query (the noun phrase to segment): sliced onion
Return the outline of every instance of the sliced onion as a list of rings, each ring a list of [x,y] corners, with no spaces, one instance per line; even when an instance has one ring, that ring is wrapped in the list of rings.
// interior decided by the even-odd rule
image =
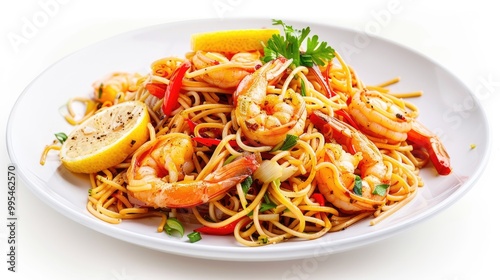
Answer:
[[[253,175],[253,178],[260,181],[264,183],[269,183],[275,180],[280,178],[283,174],[283,169],[277,162],[268,160],[264,160],[260,165]]]
[[[292,176],[298,171],[298,167],[292,165],[284,168],[282,168],[282,176],[280,176],[280,182],[284,182],[285,181]]]

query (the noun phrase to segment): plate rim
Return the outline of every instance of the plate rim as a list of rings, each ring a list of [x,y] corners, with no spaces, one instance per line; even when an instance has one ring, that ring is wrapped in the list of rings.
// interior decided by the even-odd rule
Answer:
[[[12,146],[12,136],[14,132],[13,120],[21,102],[27,96],[30,89],[37,80],[56,65],[67,59],[87,49],[117,38],[165,27],[178,25],[191,24],[195,22],[209,23],[222,20],[211,18],[191,19],[150,25],[119,33],[85,46],[57,60],[37,75],[24,89],[16,100],[9,114],[6,129],[6,140],[8,157],[16,168],[17,173],[28,188],[39,199],[62,215],[82,225],[100,233],[129,243],[167,253],[199,258],[215,259],[231,261],[274,261],[302,258],[316,256],[311,253],[292,254],[288,248],[270,245],[261,247],[250,255],[247,247],[223,247],[219,248],[215,245],[203,244],[186,251],[186,246],[180,246],[178,251],[165,250],[160,248],[154,248],[150,243],[156,241],[148,237],[140,242],[131,242],[129,238],[138,236],[146,238],[138,233],[132,233],[110,225],[95,227],[94,217],[87,216],[82,213],[78,213],[83,219],[76,219],[68,214],[74,213],[74,209],[69,208],[52,198],[55,203],[50,204],[45,201],[47,194],[41,192],[33,178],[37,174],[31,174],[18,165],[18,160]],[[485,122],[485,140],[484,156],[475,171],[461,187],[436,206],[413,219],[409,222],[405,222],[404,228],[398,224],[370,233],[368,237],[376,237],[377,241],[382,240],[397,233],[411,228],[415,225],[441,212],[452,205],[467,193],[476,183],[483,173],[490,157],[491,145],[491,124],[479,100],[468,87],[452,72],[440,63],[420,52],[398,42],[379,36],[368,35],[374,39],[387,43],[414,54],[420,58],[424,59],[437,66],[449,75],[454,78],[454,82],[458,83],[476,103],[482,118]],[[333,24],[328,24],[312,20],[308,21],[292,19],[283,19],[286,21],[305,25],[313,25],[325,28],[340,29],[351,33],[360,32],[353,29]],[[341,249],[336,249],[326,254],[338,253],[376,242],[376,241],[367,241],[367,236],[363,235],[353,239],[348,243],[343,245]],[[264,17],[244,17],[242,18],[226,18],[221,21],[254,21],[261,22],[272,19]],[[274,257],[267,253],[278,251],[286,252],[289,256]],[[303,247],[308,248],[307,241],[303,242],[294,242],[294,247],[298,248]],[[199,256],[200,250],[207,253]],[[64,207],[66,211],[61,211],[59,207]],[[387,235],[379,234],[383,230]],[[241,254],[245,257],[234,257]],[[331,242],[327,240],[327,245]],[[173,242],[177,246],[178,242]],[[229,255],[227,250],[231,251]]]

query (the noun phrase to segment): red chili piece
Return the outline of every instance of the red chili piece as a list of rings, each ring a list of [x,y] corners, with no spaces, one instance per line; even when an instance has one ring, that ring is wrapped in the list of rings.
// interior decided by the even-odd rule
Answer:
[[[162,83],[147,83],[145,87],[152,95],[158,98],[163,98],[165,95],[165,93],[167,85]]]
[[[182,85],[182,81],[187,71],[191,67],[191,63],[187,60],[186,60],[174,71],[171,77],[170,82],[167,86],[165,92],[162,109],[163,113],[168,117],[172,111],[176,109],[179,105],[178,100],[180,89]]]
[[[221,140],[217,139],[200,137],[193,137],[192,139],[197,142],[208,147],[212,146],[216,146],[220,144]],[[231,147],[238,147],[236,140],[231,140],[228,142]]]
[[[227,225],[222,227],[216,228],[205,226],[203,226],[194,230],[194,231],[199,232],[204,234],[217,235],[228,235],[233,233],[235,228],[237,224],[242,218],[232,222]]]
[[[320,193],[313,193],[311,196],[311,198],[315,200],[319,205],[320,203],[320,206],[324,206],[325,204],[325,197]]]

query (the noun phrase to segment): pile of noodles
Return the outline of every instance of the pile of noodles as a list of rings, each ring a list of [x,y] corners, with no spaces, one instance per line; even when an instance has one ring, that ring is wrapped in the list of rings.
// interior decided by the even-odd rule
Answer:
[[[180,106],[169,116],[164,116],[161,109],[162,100],[150,94],[144,85],[151,83],[169,83],[173,71],[186,59],[191,59],[194,53],[189,53],[184,57],[166,57],[153,62],[149,73],[142,75],[134,74],[135,79],[120,81],[129,84],[128,90],[120,93],[114,101],[139,100],[148,104],[151,118],[150,131],[151,141],[162,135],[174,132],[186,133],[193,137],[220,138],[220,145],[210,147],[196,143],[193,159],[195,169],[189,177],[195,180],[201,180],[223,164],[226,160],[248,153],[254,154],[258,162],[269,160],[274,168],[279,167],[282,177],[265,182],[254,178],[250,187],[245,189],[239,184],[224,194],[197,207],[173,209],[155,209],[142,206],[140,202],[130,198],[126,177],[131,157],[118,165],[89,176],[91,186],[89,192],[87,210],[98,218],[110,223],[119,223],[123,220],[157,216],[160,220],[157,231],[162,231],[167,217],[175,217],[184,223],[195,223],[213,227],[220,227],[237,222],[234,234],[237,241],[246,246],[257,246],[276,243],[292,238],[315,239],[328,233],[342,230],[363,219],[371,217],[370,223],[375,224],[396,211],[411,200],[423,183],[418,175],[419,169],[427,162],[425,155],[415,156],[412,146],[405,142],[392,145],[378,139],[372,139],[383,155],[383,163],[387,166],[391,182],[384,200],[371,210],[347,215],[327,201],[322,204],[314,194],[318,193],[317,172],[322,168],[335,168],[328,164],[320,162],[321,153],[329,141],[307,118],[304,131],[298,138],[297,144],[289,150],[280,150],[275,147],[248,144],[235,118],[232,94],[234,90],[216,87],[196,77],[211,69],[190,70],[184,78],[179,99]],[[335,112],[347,108],[347,101],[354,91],[366,89],[377,91],[388,99],[403,97],[389,91],[388,86],[398,80],[375,86],[365,86],[351,67],[347,65],[338,53],[328,65],[319,68],[320,72],[326,73],[328,84],[336,95],[326,98],[323,86],[309,68],[300,66],[288,69],[278,82],[267,88],[268,93],[278,93],[284,90],[300,92],[305,100],[307,113],[318,110],[330,116],[335,116],[342,120]],[[72,102],[83,102],[89,105],[84,119],[76,120],[69,116],[68,120],[75,124],[90,116],[103,106],[113,106],[76,97],[67,104],[71,113]],[[418,109],[406,101],[406,105],[417,117]],[[230,71],[221,64],[217,66],[219,71]],[[238,143],[238,147],[233,147],[227,143],[234,140]]]

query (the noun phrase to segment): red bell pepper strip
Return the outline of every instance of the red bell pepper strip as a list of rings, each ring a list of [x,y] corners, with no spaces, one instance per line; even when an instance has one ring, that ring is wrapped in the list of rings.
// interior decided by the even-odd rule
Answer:
[[[334,112],[343,117],[344,121],[346,122],[357,130],[359,131],[360,130],[357,124],[352,118],[345,110],[341,109],[337,110]]]
[[[319,205],[320,203],[320,206],[324,206],[325,204],[325,197],[320,193],[313,193],[311,196],[311,198],[315,200]]]
[[[167,85],[164,96],[162,108],[163,113],[168,117],[172,111],[176,109],[179,105],[178,100],[180,89],[182,85],[182,81],[186,73],[191,67],[191,63],[187,60],[174,70],[170,79],[170,83]]]
[[[165,96],[165,92],[167,87],[167,85],[162,83],[149,83],[147,84],[146,84],[145,88],[154,96],[161,99],[162,98]]]
[[[221,140],[219,139],[208,138],[200,137],[193,137],[192,139],[197,142],[203,145],[208,147],[212,146],[216,146],[220,144]],[[236,140],[231,140],[228,142],[231,147],[238,147]]]
[[[222,227],[215,228],[213,227],[203,226],[198,228],[193,231],[198,232],[205,234],[216,235],[228,235],[233,233],[237,224],[244,218],[240,218]]]
[[[190,131],[190,133],[194,133],[195,128],[198,123],[195,122],[190,119],[187,119],[187,123]]]

